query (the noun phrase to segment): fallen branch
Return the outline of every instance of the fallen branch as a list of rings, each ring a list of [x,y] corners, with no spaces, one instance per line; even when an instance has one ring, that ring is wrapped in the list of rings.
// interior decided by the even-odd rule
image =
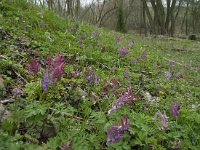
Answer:
[[[6,104],[15,102],[15,99],[7,99],[5,100],[1,100],[0,103],[6,105]]]
[[[14,73],[26,83],[27,83],[29,82],[18,73],[19,72],[14,71]]]

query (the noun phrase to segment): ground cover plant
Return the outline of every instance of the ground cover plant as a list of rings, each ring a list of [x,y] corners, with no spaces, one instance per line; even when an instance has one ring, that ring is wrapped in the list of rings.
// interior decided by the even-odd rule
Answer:
[[[21,0],[12,2],[5,0],[0,2],[0,126],[0,150],[35,149],[60,150],[99,149],[200,149],[200,143],[200,91],[199,58],[199,49],[195,49],[194,55],[180,51],[173,52],[173,48],[168,45],[169,41],[161,40],[156,43],[154,39],[146,39],[130,34],[122,34],[64,19],[52,12],[27,3]],[[175,46],[184,44],[194,48],[193,44],[198,45],[198,43],[191,43],[186,40],[172,41]],[[175,53],[182,56],[183,61],[173,57]]]

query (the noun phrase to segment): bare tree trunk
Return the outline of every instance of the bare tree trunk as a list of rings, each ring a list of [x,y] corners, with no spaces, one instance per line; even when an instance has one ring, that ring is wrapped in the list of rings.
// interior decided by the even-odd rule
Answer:
[[[146,8],[143,0],[142,3],[142,7],[143,13],[142,11],[143,15],[143,24],[145,35],[146,37],[147,35],[146,23],[146,19],[145,8]]]
[[[175,31],[175,20],[174,11],[176,3],[176,0],[174,0],[172,1],[171,10],[171,22],[170,35],[173,36]]]
[[[76,11],[75,15],[76,13],[76,18],[80,17],[79,16],[80,6],[80,0],[77,0],[76,3]]]
[[[170,8],[171,0],[167,0],[167,12],[165,24],[165,28],[167,32],[169,32],[169,28],[170,18]]]
[[[150,25],[150,34],[152,34],[152,32],[155,33],[155,28],[153,20],[148,7],[147,4],[146,0],[143,0],[143,4],[145,9],[144,9],[147,15]]]

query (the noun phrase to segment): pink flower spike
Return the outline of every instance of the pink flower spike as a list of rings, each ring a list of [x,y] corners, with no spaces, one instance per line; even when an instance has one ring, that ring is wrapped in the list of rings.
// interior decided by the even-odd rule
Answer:
[[[33,60],[31,64],[29,65],[28,66],[29,72],[35,74],[36,75],[39,71],[41,67],[41,66],[37,60]]]
[[[126,104],[131,104],[129,103],[134,102],[132,101],[136,99],[136,98],[134,94],[131,89],[131,87],[128,87],[127,90],[127,92],[117,100],[117,101],[108,112],[108,114],[112,114],[111,113],[116,111],[120,108]]]
[[[115,125],[110,127],[107,132],[107,143],[105,143],[109,146],[112,144],[120,142],[123,138],[126,131],[128,131],[129,127],[129,122],[128,117],[125,117],[125,118],[121,120],[121,124],[117,126]]]

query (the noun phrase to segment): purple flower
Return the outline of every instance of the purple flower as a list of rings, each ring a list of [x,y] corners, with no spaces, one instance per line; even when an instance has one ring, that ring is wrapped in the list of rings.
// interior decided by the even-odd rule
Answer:
[[[45,71],[44,77],[43,78],[41,82],[42,83],[42,87],[44,92],[48,92],[48,88],[50,84],[51,85],[55,83],[60,80],[62,79],[60,78],[62,78],[64,74],[65,62],[64,56],[60,55],[59,55],[54,58],[50,57],[47,58],[46,63],[48,67],[47,68]]]
[[[56,81],[60,81],[62,77],[64,74],[64,70],[65,64],[64,63],[60,64],[59,66],[57,66],[53,69],[51,75],[53,80],[54,78]]]
[[[28,66],[29,72],[35,74],[37,74],[39,71],[41,67],[41,66],[38,62],[37,60],[33,60],[31,64],[29,65]]]
[[[125,117],[123,120],[122,118],[121,125],[117,126],[113,126],[108,129],[107,134],[107,145],[110,146],[112,144],[117,143],[122,140],[126,131],[128,131],[129,127],[129,124],[128,117]]]
[[[128,91],[117,100],[117,101],[108,112],[108,114],[112,114],[110,113],[114,112],[126,104],[130,104],[132,101],[136,99],[136,98],[130,87],[128,87],[127,90]]]
[[[126,79],[129,79],[130,77],[129,71],[127,70],[126,70],[124,75]]]
[[[179,117],[180,113],[180,105],[178,103],[174,103],[173,105],[172,103],[171,110],[171,114],[177,119]]]
[[[15,88],[12,90],[12,94],[20,96],[22,94],[23,94],[22,90],[19,88]]]
[[[120,57],[124,57],[129,54],[129,52],[128,48],[123,48],[119,50],[119,55]]]
[[[165,130],[169,129],[168,118],[166,115],[165,111],[163,115],[160,111],[158,111],[155,116],[154,119],[155,121],[158,117],[159,116],[162,122],[162,126],[161,129],[163,130]]]
[[[50,67],[52,65],[53,59],[53,58],[49,56],[46,60],[46,64]]]
[[[94,81],[97,86],[99,83],[99,78],[96,74],[94,77]]]
[[[54,60],[53,64],[54,63],[53,65],[56,66],[60,66],[60,65],[65,63],[65,61],[64,56],[60,55],[58,55]]]
[[[56,81],[62,80],[61,79],[64,74],[65,62],[64,56],[60,55],[59,55],[53,59],[52,57],[48,57],[46,61],[46,65],[47,64],[51,75],[51,79],[54,79]]]
[[[42,84],[42,88],[45,93],[48,92],[48,88],[51,83],[52,85],[52,79],[49,77],[49,73],[47,68],[44,75],[44,76],[41,82]]]

